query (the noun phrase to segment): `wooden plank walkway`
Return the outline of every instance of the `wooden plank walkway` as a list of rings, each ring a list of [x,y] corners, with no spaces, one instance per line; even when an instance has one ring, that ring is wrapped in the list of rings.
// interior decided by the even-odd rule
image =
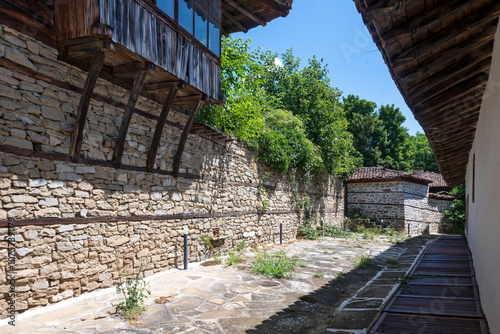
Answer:
[[[484,315],[482,311],[470,253],[466,241],[460,236],[443,236],[427,249],[411,271],[406,282],[402,284],[399,290],[387,304],[378,320],[369,332],[371,334],[414,333],[437,334],[454,334],[458,333],[473,334],[485,334],[489,333]]]

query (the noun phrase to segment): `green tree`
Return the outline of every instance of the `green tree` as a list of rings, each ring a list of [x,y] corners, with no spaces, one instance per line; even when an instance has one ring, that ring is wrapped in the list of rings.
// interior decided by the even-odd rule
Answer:
[[[397,170],[410,171],[412,167],[410,159],[411,156],[408,130],[404,127],[402,125],[406,119],[400,110],[400,109],[392,105],[382,105],[379,110],[379,118],[383,125],[383,131],[381,136],[381,140],[379,144],[379,149],[381,153],[379,163],[381,166]]]
[[[448,222],[453,224],[452,228],[447,233],[454,234],[464,234],[465,224],[465,204],[466,190],[465,183],[456,187],[455,186],[449,194],[455,197],[452,203],[450,210],[444,210],[444,221]]]
[[[227,98],[227,103],[223,107],[211,106],[203,108],[198,119],[235,136],[247,143],[249,147],[260,152],[260,159],[278,170],[301,169],[305,172],[317,172],[324,171],[337,176],[348,174],[356,166],[355,150],[352,144],[352,136],[347,130],[347,124],[340,100],[341,92],[331,86],[327,76],[328,71],[324,63],[313,57],[304,68],[300,70],[300,59],[294,57],[291,49],[282,55],[284,67],[275,64],[276,54],[259,50],[250,52],[249,42],[239,39],[223,38],[221,60],[223,93]]]
[[[378,116],[375,103],[364,99],[360,99],[359,96],[349,95],[343,99],[343,104],[348,124],[348,130],[353,136],[353,143],[358,155],[362,160],[362,166],[378,166],[381,153],[378,146],[380,142],[382,133],[383,125]]]
[[[340,101],[341,93],[338,89],[331,86],[327,66],[323,64],[323,60],[319,60],[314,57],[310,59],[305,67],[300,70],[300,59],[294,57],[293,50],[289,49],[286,53],[282,54],[283,67],[275,65],[276,54],[266,53],[262,58],[266,67],[264,88],[268,94],[276,97],[282,108],[288,110],[303,121],[308,138],[319,147],[322,159],[327,172],[334,175],[346,175],[359,163],[355,155],[355,149],[352,143],[352,135],[348,130],[348,123]]]
[[[410,151],[411,157],[410,161],[412,167],[423,167],[424,171],[433,172],[439,173],[439,169],[436,162],[434,155],[431,148],[425,135],[419,132],[417,132],[415,136],[411,136],[409,137],[411,144]]]

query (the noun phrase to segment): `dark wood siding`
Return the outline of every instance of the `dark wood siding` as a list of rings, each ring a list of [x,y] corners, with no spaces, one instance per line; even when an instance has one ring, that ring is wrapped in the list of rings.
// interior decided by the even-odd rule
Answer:
[[[18,0],[14,1],[0,0],[0,23],[8,26],[22,33],[37,39],[51,46],[55,46],[54,4],[54,0]]]
[[[108,25],[115,31],[112,40],[173,74],[180,79],[217,100],[220,94],[220,71],[218,60],[212,58],[205,52],[200,49],[190,40],[172,28],[163,20],[157,17],[151,9],[136,1],[118,0],[99,0],[100,6],[100,24]]]
[[[57,41],[83,37],[92,35],[92,26],[98,23],[99,19],[99,0],[79,0],[65,1],[55,0],[55,22],[57,34]]]
[[[219,60],[198,46],[189,37],[185,36],[170,25],[164,18],[160,18],[154,10],[145,3],[140,1],[122,0],[90,0],[56,1],[56,14],[57,37],[59,41],[95,36],[95,27],[102,25],[110,27],[113,31],[112,40],[148,61],[160,67],[214,99],[219,101],[221,94],[220,71]]]

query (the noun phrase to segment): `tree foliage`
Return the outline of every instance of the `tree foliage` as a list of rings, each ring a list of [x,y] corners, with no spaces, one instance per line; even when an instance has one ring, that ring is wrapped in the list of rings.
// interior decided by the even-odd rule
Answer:
[[[461,185],[453,188],[450,194],[455,197],[451,205],[450,210],[444,210],[444,221],[446,222],[453,223],[453,227],[447,233],[454,234],[464,234],[465,222],[465,211],[466,207],[465,203],[466,191],[465,183]]]
[[[221,60],[223,93],[227,98],[227,103],[223,107],[213,106],[205,107],[200,114],[199,119],[242,140],[252,149],[259,151],[259,159],[279,171],[297,169],[307,173],[325,172],[338,176],[348,174],[357,164],[351,133],[347,131],[347,123],[340,99],[342,93],[330,85],[327,67],[313,56],[304,67],[300,69],[300,59],[294,57],[292,49],[281,55],[283,62],[283,67],[274,63],[278,55],[269,51],[250,51],[249,41],[239,39],[223,38]]]
[[[382,105],[378,110],[375,103],[351,94],[343,99],[343,103],[349,125],[348,129],[354,136],[354,145],[358,155],[362,160],[362,165],[366,167],[371,166],[379,166],[397,170],[410,171],[414,167],[421,167],[426,171],[439,172],[434,156],[425,135],[418,133],[414,136],[409,135],[408,131],[403,125],[405,118],[400,109],[392,105]]]

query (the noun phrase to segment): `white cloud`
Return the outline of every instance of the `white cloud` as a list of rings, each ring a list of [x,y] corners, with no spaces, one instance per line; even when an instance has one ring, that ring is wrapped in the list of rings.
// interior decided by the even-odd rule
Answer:
[[[279,58],[275,58],[274,61],[275,65],[280,67],[283,68],[283,63]]]

